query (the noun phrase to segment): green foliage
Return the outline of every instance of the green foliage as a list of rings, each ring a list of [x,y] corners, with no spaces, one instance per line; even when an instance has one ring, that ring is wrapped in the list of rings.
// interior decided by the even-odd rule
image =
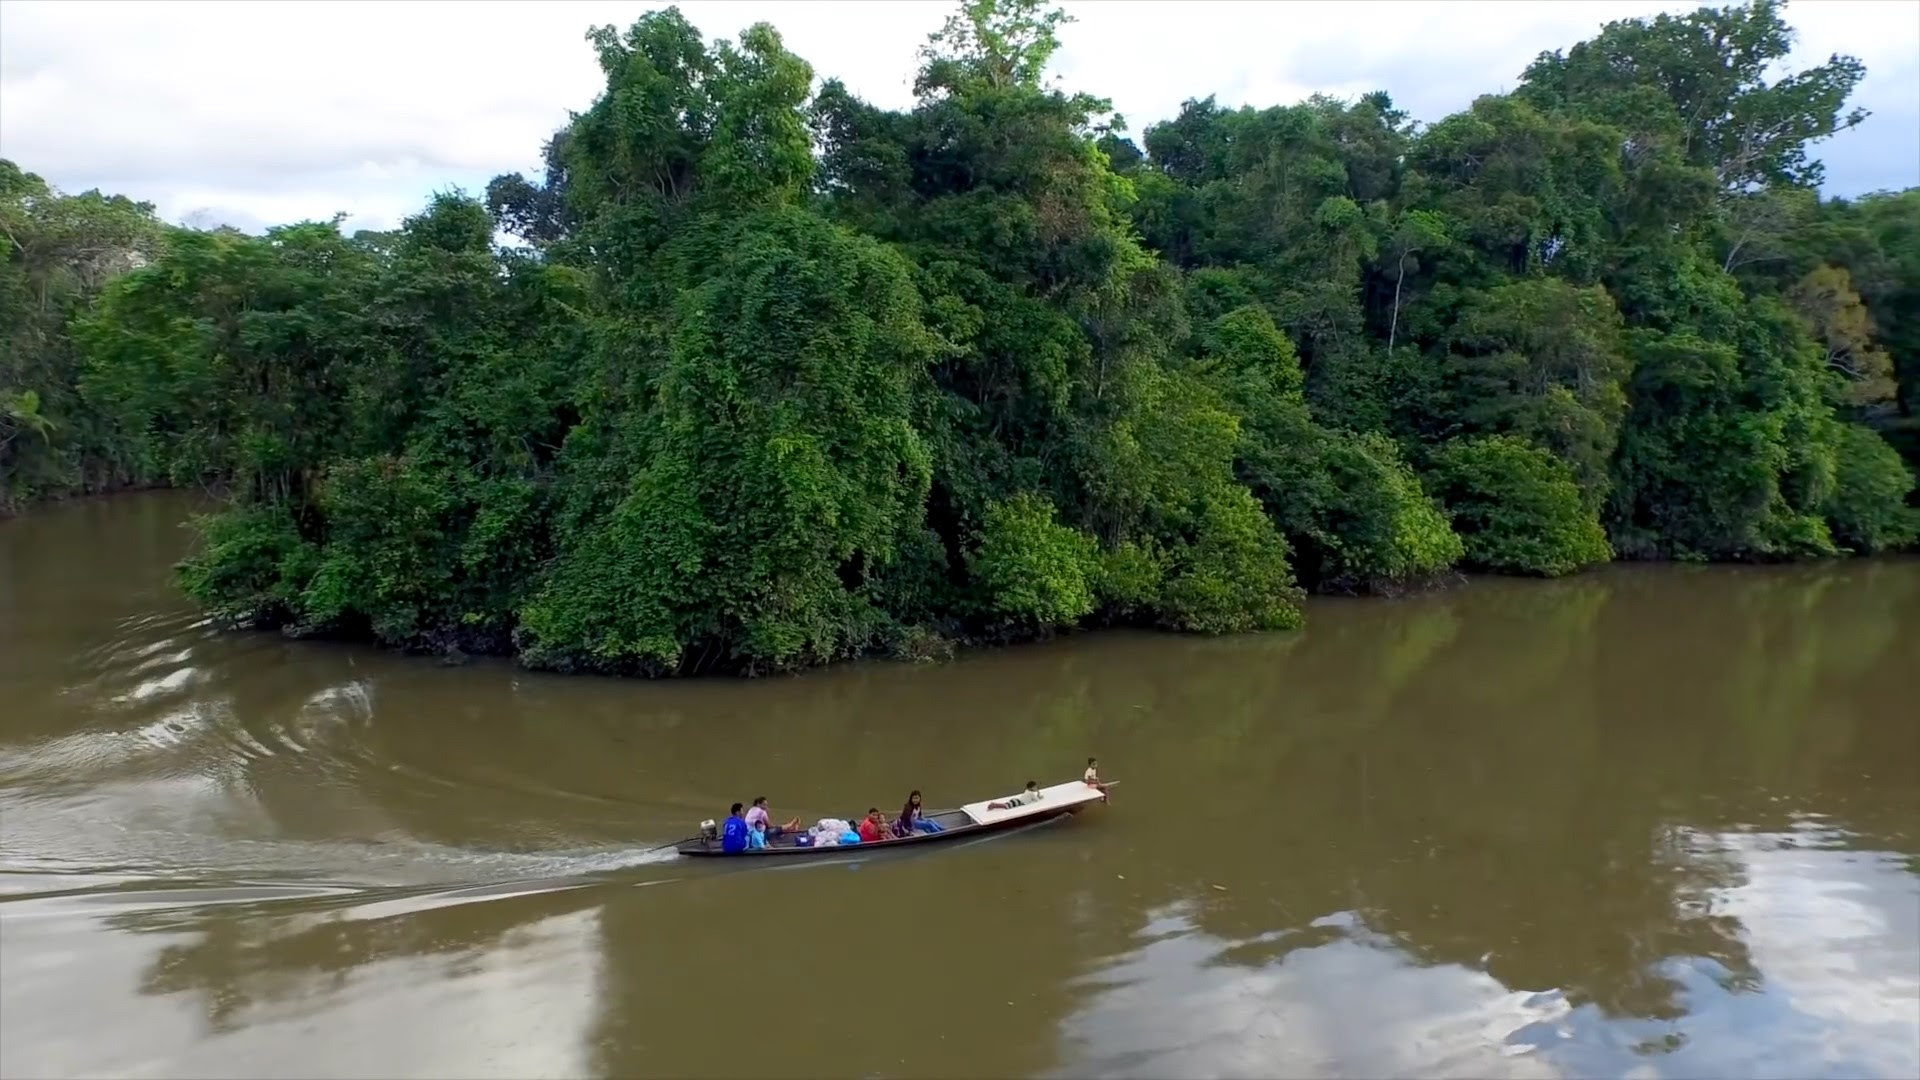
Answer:
[[[1240,376],[1258,380],[1272,394],[1291,399],[1299,398],[1304,389],[1304,378],[1294,347],[1263,309],[1249,305],[1236,308],[1213,322],[1203,352]]]
[[[1291,488],[1265,485],[1269,506],[1302,551],[1303,562],[1323,587],[1340,590],[1369,589],[1390,591],[1446,570],[1463,556],[1463,544],[1391,441],[1379,433],[1316,432],[1303,442]]]
[[[1627,405],[1624,383],[1630,366],[1621,338],[1622,324],[1609,293],[1597,286],[1577,288],[1555,278],[1527,278],[1466,295],[1448,338],[1454,399],[1451,411],[1469,430],[1515,433],[1562,456],[1571,466],[1590,505],[1598,506],[1608,486],[1608,468]]]
[[[1891,354],[1897,375],[1900,412],[1910,420],[1920,414],[1920,187],[1897,193],[1882,193],[1833,208],[1842,225],[1855,225],[1851,250],[1840,256],[1840,261],[1857,264],[1851,272],[1868,308],[1876,341]]]
[[[221,617],[414,649],[513,653],[531,667],[657,674],[778,671],[873,651],[927,657],[959,639],[1034,636],[1099,622],[1221,633],[1299,626],[1301,589],[1399,591],[1465,564],[1510,573],[1560,575],[1611,557],[1785,558],[1887,550],[1915,541],[1912,483],[1890,445],[1920,446],[1920,191],[1821,203],[1808,144],[1850,124],[1851,58],[1780,76],[1788,32],[1770,2],[1620,23],[1529,68],[1521,86],[1418,130],[1385,93],[1233,110],[1199,98],[1131,141],[1107,101],[1047,85],[1065,14],[1041,0],[966,0],[926,47],[910,107],[882,109],[824,81],[765,24],[709,42],[674,8],[588,33],[603,87],[544,147],[540,177],[496,176],[481,199],[443,192],[394,232],[342,235],[336,223],[295,223],[261,235],[166,229],[145,205],[93,192],[71,197],[0,161],[0,511],[35,497],[138,483],[204,484],[227,492],[180,581]]]
[[[1822,514],[1832,483],[1839,427],[1829,401],[1835,383],[1801,324],[1779,304],[1765,297],[1747,301],[1723,288],[1702,298],[1689,320],[1702,329],[1668,333],[1650,329],[1634,332],[1628,346],[1634,352],[1633,403],[1613,471],[1615,482],[1607,516],[1615,547],[1627,554],[1746,559],[1828,555],[1835,550]],[[1700,331],[1727,334],[1731,343],[1710,342]]]
[[[1460,557],[1462,546],[1393,443],[1377,432],[1356,433],[1317,425],[1302,394],[1302,380],[1294,350],[1262,310],[1242,306],[1217,320],[1209,334],[1201,368],[1241,419],[1233,451],[1235,476],[1256,498],[1300,557],[1301,574],[1320,588],[1394,590],[1446,569]]]
[[[319,558],[318,548],[303,539],[289,506],[277,503],[231,508],[199,520],[202,542],[198,551],[180,566],[180,581],[186,593],[210,609],[219,618],[242,624],[275,625],[285,621],[300,605],[299,592],[316,571]]]
[[[1150,544],[1124,541],[1101,555],[1097,594],[1102,604],[1119,617],[1141,619],[1150,615],[1160,599],[1167,571],[1167,558]]]
[[[663,252],[656,267],[675,299],[660,333],[665,352],[647,390],[653,405],[626,436],[644,465],[632,479],[598,472],[575,481],[612,499],[610,510],[569,527],[550,580],[524,613],[524,647],[529,658],[550,666],[674,671],[725,662],[757,670],[828,661],[868,645],[880,615],[868,596],[867,574],[896,561],[904,538],[918,531],[929,477],[928,453],[911,423],[910,407],[936,343],[924,328],[907,267],[895,253],[802,210],[788,209],[694,227]]]
[[[403,644],[417,637],[423,617],[440,614],[437,602],[448,590],[449,561],[433,549],[449,541],[440,524],[450,508],[449,492],[426,470],[406,459],[378,458],[343,462],[331,468],[320,486],[318,503],[328,522],[327,543],[316,573],[301,596],[300,614],[321,624],[337,623],[358,612],[366,615],[377,638]]]
[[[618,207],[624,229],[665,224],[679,211],[696,207],[774,205],[797,197],[811,178],[812,162],[806,126],[798,109],[810,89],[812,69],[785,49],[779,34],[766,24],[755,24],[741,34],[739,47],[723,41],[710,49],[676,8],[644,14],[624,35],[611,26],[595,27],[586,37],[596,50],[607,85],[599,99],[570,125],[564,141],[568,198],[586,217]]]
[[[1856,58],[1835,55],[1829,62],[1767,82],[1767,76],[1790,52],[1793,37],[1776,0],[1754,0],[1748,3],[1611,23],[1595,38],[1566,51],[1543,54],[1525,73],[1522,95],[1546,105],[1576,110],[1619,127],[1636,139],[1668,141],[1682,147],[1689,163],[1713,169],[1723,189],[1732,192],[1769,184],[1816,187],[1821,177],[1820,164],[1807,158],[1807,144],[1860,123],[1865,110],[1841,111],[1866,70]]]
[[[1610,559],[1612,553],[1597,517],[1584,500],[1570,464],[1515,435],[1492,435],[1457,439],[1435,453],[1428,484],[1446,506],[1465,544],[1465,563],[1479,570],[1558,577]]]
[[[333,224],[308,223],[270,230],[265,238],[220,234],[180,234],[158,260],[115,281],[74,331],[89,353],[79,387],[116,433],[106,449],[111,462],[126,475],[165,475],[176,483],[223,477],[258,498],[297,496],[307,491],[319,469],[345,449],[352,373],[368,347],[366,313],[377,279],[376,258],[343,237]]]
[[[1093,611],[1095,604],[1093,587],[1101,572],[1094,539],[1056,521],[1054,509],[1044,498],[1028,493],[990,506],[985,517],[978,551],[969,558],[969,572],[979,583],[984,601],[993,617],[1024,629],[1045,631],[1071,625]]]
[[[142,266],[163,248],[167,230],[154,218],[152,205],[94,191],[72,196],[56,192],[38,176],[0,158],[0,515],[34,499],[158,480],[152,473],[129,474],[111,469],[106,461],[115,431],[80,398],[81,354],[69,327],[117,276]]]
[[[1046,7],[1041,0],[964,0],[958,12],[948,18],[941,29],[930,36],[922,55],[928,64],[922,86],[951,76],[941,70],[946,65],[996,86],[1015,85],[1037,86],[1058,44],[1055,28],[1072,20],[1062,9]]]
[[[1840,545],[1863,555],[1912,546],[1920,537],[1920,512],[1903,504],[1916,483],[1898,455],[1878,434],[1854,423],[1841,427],[1836,481],[1827,512],[1834,538]]]
[[[6,424],[6,440],[22,435],[31,435],[44,439],[49,437],[54,427],[53,423],[41,413],[38,391],[27,389],[8,393],[0,399],[0,423]]]
[[[1173,629],[1210,634],[1296,628],[1304,621],[1288,560],[1289,549],[1255,499],[1243,488],[1223,487],[1215,490],[1199,507],[1194,524],[1194,539],[1174,549],[1163,587],[1159,620]]]

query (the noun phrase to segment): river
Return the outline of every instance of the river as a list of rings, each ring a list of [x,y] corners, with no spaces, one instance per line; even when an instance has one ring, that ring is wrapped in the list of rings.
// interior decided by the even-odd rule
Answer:
[[[1489,579],[1402,600],[1314,600],[1304,633],[1216,639],[1105,632],[923,665],[872,663],[757,681],[646,682],[530,674],[498,660],[453,667],[361,647],[214,630],[169,584],[168,569],[190,546],[186,496],[155,494],[76,502],[0,523],[0,1076],[1350,1076],[1915,1077],[1920,1060],[1920,561],[1892,560],[1791,568],[1618,567],[1557,583]],[[947,849],[826,866],[746,870],[647,850],[762,792],[779,818],[897,807],[910,786],[939,806],[1075,776],[1090,752],[1120,785],[1111,803],[1061,823]]]

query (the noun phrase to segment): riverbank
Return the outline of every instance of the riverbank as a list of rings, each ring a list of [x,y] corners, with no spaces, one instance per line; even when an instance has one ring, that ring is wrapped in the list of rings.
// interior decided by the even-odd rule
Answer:
[[[1920,552],[1860,558],[1839,557],[1790,563],[1752,561],[1709,563],[1692,560],[1624,560],[1593,567],[1579,575],[1560,579],[1450,572],[1432,575],[1418,582],[1402,582],[1383,592],[1343,589],[1307,595],[1308,618],[1313,608],[1326,603],[1386,604],[1480,585],[1504,588],[1550,588],[1559,582],[1604,581],[1607,575],[1635,570],[1748,569],[1763,571],[1797,566],[1812,569],[1828,565],[1891,563],[1901,565],[1920,562]],[[861,662],[888,661],[916,664],[945,663],[971,655],[1097,636],[1112,632],[1151,632],[1151,637],[1174,642],[1194,636],[1119,622],[1091,623],[1030,634],[969,635],[959,626],[900,635],[892,641],[831,662],[788,672],[815,671]],[[524,670],[573,675],[565,670],[530,668],[517,662],[511,634],[443,638],[438,642],[396,648],[382,643],[364,627],[323,629],[232,624],[214,620],[210,623],[242,638],[255,635],[336,646],[370,646],[447,666],[458,666],[477,658],[507,661]],[[183,537],[195,537],[191,518],[221,506],[218,493],[149,487],[80,496],[40,506],[39,512],[56,513],[91,506],[110,516],[118,511],[103,504],[128,500],[156,504],[162,516],[171,516]],[[707,671],[672,674],[678,677],[752,677],[753,671]],[[188,559],[198,545],[197,540],[182,543],[175,563]],[[169,572],[166,587],[188,602]],[[1298,631],[1279,631],[1282,637]]]
[[[40,509],[60,506],[79,502],[153,493],[176,492],[206,500],[210,510],[224,493],[221,489],[214,487],[185,491],[170,484],[154,482],[128,482],[63,489],[39,494],[11,505],[0,503],[0,521],[9,520]]]

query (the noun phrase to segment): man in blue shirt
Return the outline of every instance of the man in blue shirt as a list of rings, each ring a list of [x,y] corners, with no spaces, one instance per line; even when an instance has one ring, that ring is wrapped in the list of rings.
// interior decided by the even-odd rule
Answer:
[[[731,805],[730,813],[724,824],[722,838],[723,852],[731,854],[744,852],[748,847],[747,825],[742,815],[742,803],[736,802]]]

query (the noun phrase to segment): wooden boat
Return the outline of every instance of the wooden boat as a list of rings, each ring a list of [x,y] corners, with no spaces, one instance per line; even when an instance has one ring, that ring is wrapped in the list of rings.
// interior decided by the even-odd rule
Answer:
[[[724,852],[718,835],[692,837],[674,844],[677,853],[684,856],[741,858],[830,856],[929,845],[1005,830],[1069,816],[1102,799],[1102,791],[1077,780],[1038,789],[1036,797],[1018,793],[967,804],[959,808],[926,812],[923,816],[941,826],[941,833],[916,832],[912,836],[855,845],[798,846],[790,834],[770,839],[766,847],[733,853]]]

